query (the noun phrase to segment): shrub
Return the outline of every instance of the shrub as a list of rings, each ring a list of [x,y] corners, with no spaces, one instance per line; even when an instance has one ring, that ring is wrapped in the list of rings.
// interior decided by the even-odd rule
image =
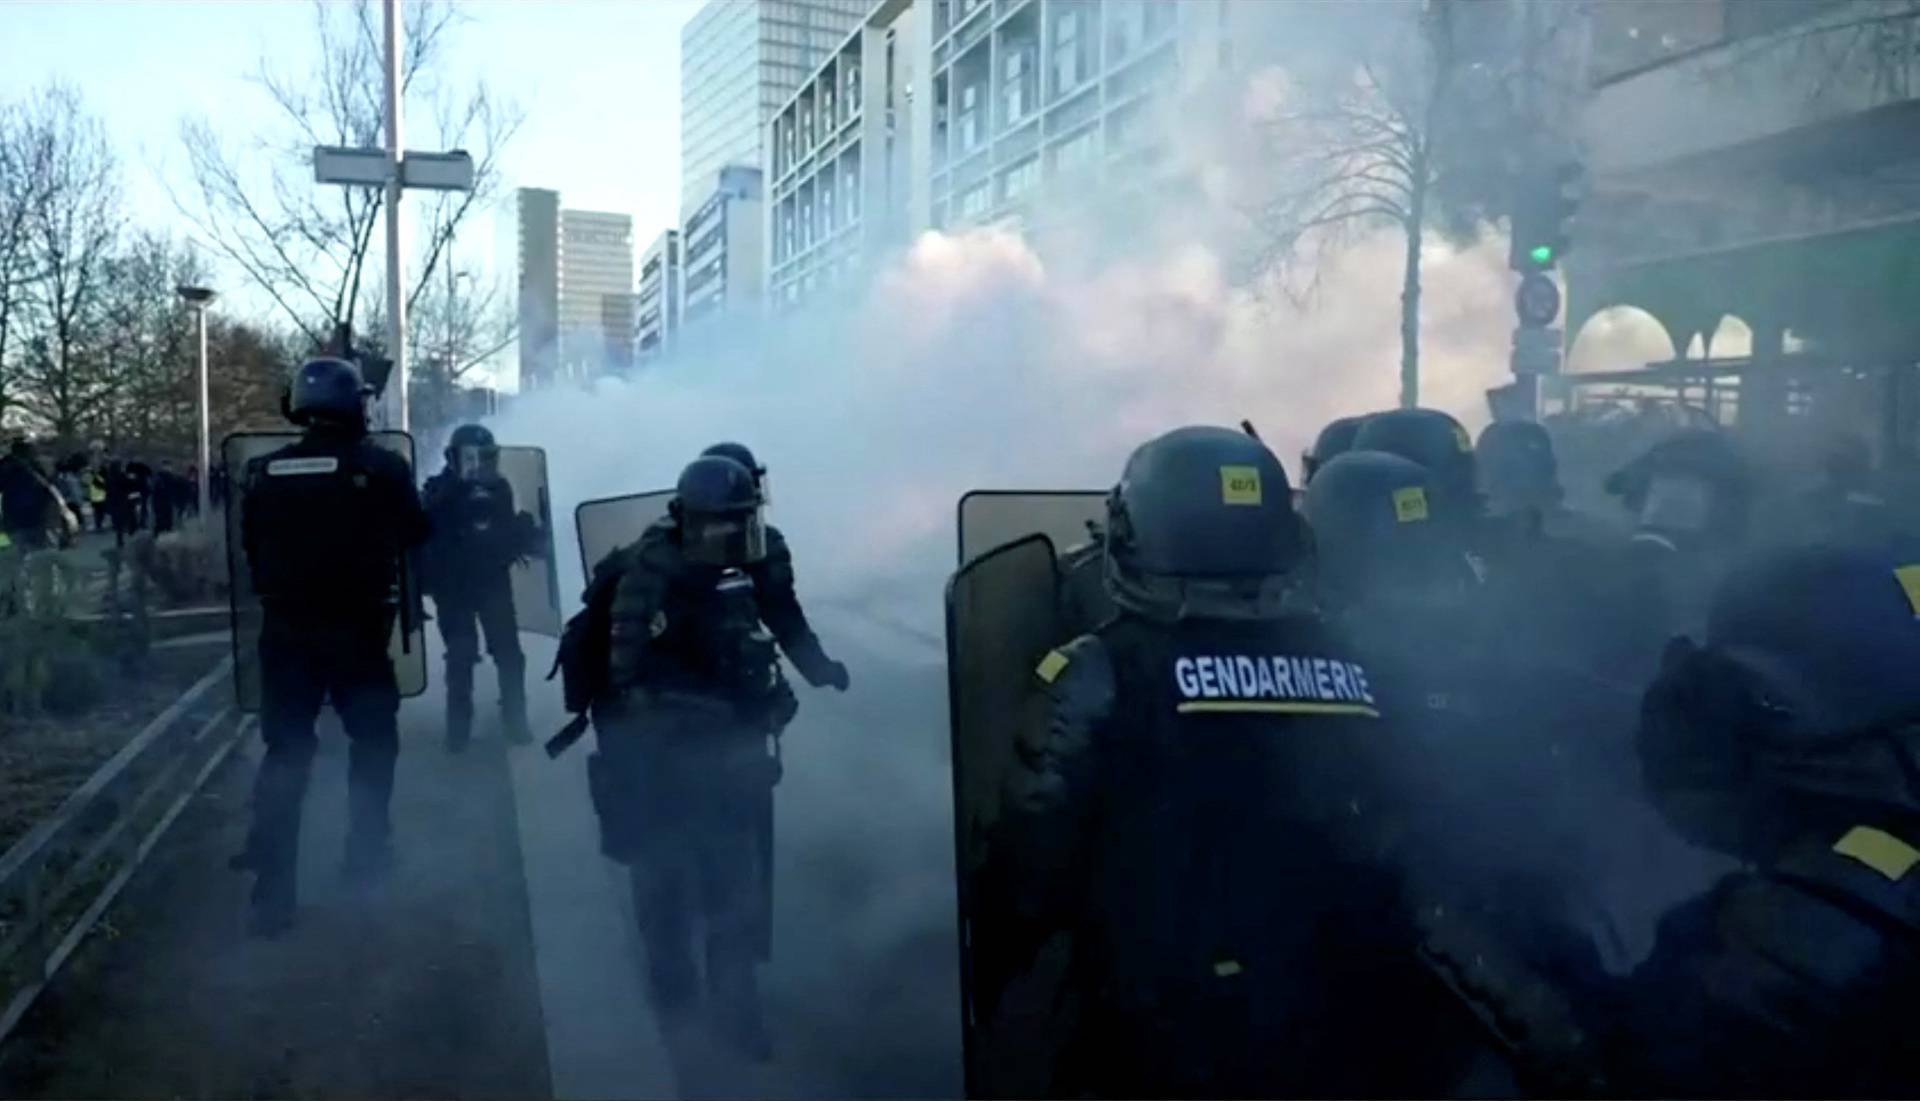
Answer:
[[[165,533],[153,541],[150,553],[135,552],[134,561],[145,567],[160,602],[170,606],[197,604],[225,603],[228,588],[224,533],[219,527]]]
[[[100,658],[94,653],[85,629],[60,619],[28,616],[10,616],[0,620],[0,712],[10,716],[27,716],[50,712],[57,715],[75,714],[96,702],[103,688],[104,674]]]

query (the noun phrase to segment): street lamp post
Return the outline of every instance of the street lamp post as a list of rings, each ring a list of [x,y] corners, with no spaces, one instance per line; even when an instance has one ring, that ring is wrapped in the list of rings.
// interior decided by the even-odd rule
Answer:
[[[202,523],[210,523],[210,396],[206,309],[215,297],[215,291],[201,287],[182,285],[176,288],[179,296],[196,313],[199,352],[198,357],[198,508]]]

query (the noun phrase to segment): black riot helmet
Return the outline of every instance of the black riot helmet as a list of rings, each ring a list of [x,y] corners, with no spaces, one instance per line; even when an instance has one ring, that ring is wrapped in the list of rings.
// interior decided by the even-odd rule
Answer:
[[[289,420],[305,427],[318,425],[364,431],[366,424],[365,401],[367,390],[359,367],[349,360],[331,357],[321,357],[307,360],[291,378],[286,403],[286,414]]]
[[[1451,540],[1443,534],[1448,502],[1434,491],[1435,478],[1428,469],[1398,455],[1372,451],[1352,451],[1330,460],[1306,489],[1303,508],[1314,536],[1320,583],[1332,606],[1374,601],[1391,604],[1455,602],[1466,593],[1471,572]]]
[[[449,438],[445,454],[449,466],[463,481],[484,481],[498,476],[499,462],[499,448],[491,431],[480,424],[465,424],[456,428]]]
[[[1482,431],[1476,447],[1475,456],[1482,492],[1497,511],[1505,512],[1528,507],[1539,508],[1557,504],[1562,496],[1553,441],[1545,427],[1534,421],[1496,421]]]
[[[680,528],[681,545],[688,561],[724,567],[737,567],[764,559],[766,552],[766,531],[760,509],[760,496],[750,470],[733,459],[714,455],[699,457],[681,472],[671,510]]]
[[[1604,489],[1621,500],[1636,519],[1639,530],[1682,547],[1737,542],[1747,531],[1753,486],[1747,465],[1724,434],[1708,429],[1687,429],[1669,436],[1607,478]]]
[[[1365,415],[1339,418],[1331,422],[1320,431],[1310,449],[1302,455],[1303,484],[1310,484],[1318,471],[1334,458],[1353,449],[1356,436],[1367,419]]]
[[[1392,410],[1371,415],[1358,430],[1352,445],[1353,450],[1381,451],[1401,456],[1426,468],[1433,474],[1435,495],[1447,500],[1454,511],[1465,517],[1478,509],[1473,442],[1465,428],[1452,416],[1437,410],[1417,408]]]
[[[1647,785],[1662,813],[1695,842],[1756,860],[1824,814],[1847,818],[1863,815],[1920,817],[1920,588],[1920,546],[1866,548],[1823,546],[1768,550],[1733,570],[1714,594],[1705,646],[1675,639],[1643,704],[1637,744]]]
[[[1293,510],[1289,482],[1280,461],[1257,439],[1227,428],[1189,427],[1170,432],[1139,447],[1128,460],[1120,482],[1109,495],[1106,558],[1107,586],[1119,606],[1154,620],[1269,618],[1283,610],[1292,572],[1306,553],[1304,528]]]
[[[743,466],[752,474],[755,486],[759,489],[763,505],[769,502],[770,494],[767,482],[767,468],[759,463],[751,450],[744,444],[728,441],[712,445],[702,452],[702,456],[718,456],[731,459]]]

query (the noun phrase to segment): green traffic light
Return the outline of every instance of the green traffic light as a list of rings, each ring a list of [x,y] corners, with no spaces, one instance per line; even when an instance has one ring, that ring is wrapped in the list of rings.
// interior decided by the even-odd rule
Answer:
[[[1536,264],[1544,266],[1552,263],[1554,259],[1554,252],[1553,247],[1546,245],[1532,247],[1528,254],[1530,259]]]

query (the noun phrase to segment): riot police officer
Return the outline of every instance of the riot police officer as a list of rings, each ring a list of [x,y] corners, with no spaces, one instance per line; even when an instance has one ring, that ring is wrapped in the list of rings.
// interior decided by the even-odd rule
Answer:
[[[259,650],[262,679],[261,729],[266,748],[253,793],[253,817],[246,850],[236,862],[254,873],[252,928],[263,936],[279,933],[293,921],[301,807],[316,746],[315,721],[323,702],[332,702],[351,740],[346,871],[355,879],[380,875],[389,866],[389,808],[397,750],[398,685],[387,650],[402,589],[403,556],[427,537],[428,524],[405,461],[368,440],[361,372],[351,361],[320,357],[304,364],[292,380],[286,406],[288,417],[306,430],[300,440],[250,463],[243,498],[242,541],[264,614]]]
[[[669,1019],[683,1022],[699,1000],[701,968],[694,953],[696,930],[704,937],[705,984],[720,1033],[761,1059],[771,1051],[758,996],[756,967],[770,949],[772,788],[780,776],[776,737],[798,708],[777,659],[782,651],[811,686],[848,689],[848,669],[825,654],[796,597],[790,552],[761,517],[762,496],[751,469],[725,456],[707,455],[692,462],[679,477],[670,517],[598,565],[588,601],[606,600],[607,645],[604,683],[591,704],[600,746],[589,764],[605,853],[630,866],[638,918],[648,951],[654,1002]]]
[[[975,898],[974,1002],[987,1016],[1006,1015],[1005,994],[1050,938],[1065,932],[1074,943],[1067,981],[1081,1012],[1050,1079],[1053,1092],[1085,1096],[1244,1096],[1420,1090],[1414,1042],[1386,1061],[1364,1050],[1383,1025],[1401,1036],[1395,1016],[1422,1005],[1397,907],[1397,883],[1381,862],[1379,755],[1390,752],[1372,668],[1317,617],[1299,569],[1309,543],[1280,463],[1257,439],[1221,427],[1177,429],[1138,448],[1110,497],[1105,566],[1118,616],[1045,656],[1034,673],[1044,721],[1021,729]]]
[[[1535,535],[1552,539],[1596,543],[1607,541],[1611,534],[1593,518],[1566,506],[1552,437],[1544,426],[1534,421],[1496,421],[1483,429],[1474,450],[1482,494],[1491,515],[1504,518],[1518,527],[1517,536]]]
[[[515,563],[541,551],[541,542],[531,514],[517,510],[511,486],[499,471],[499,450],[489,429],[472,423],[454,430],[445,452],[447,467],[424,484],[423,500],[435,532],[424,554],[423,588],[434,600],[445,651],[447,682],[446,738],[449,749],[462,750],[470,737],[473,715],[473,673],[482,633],[497,671],[503,729],[509,742],[529,742],[525,693],[525,661],[519,640],[510,571]]]
[[[1383,411],[1367,418],[1354,437],[1351,450],[1378,451],[1398,455],[1426,468],[1432,476],[1434,493],[1446,513],[1462,524],[1473,523],[1484,513],[1484,504],[1479,495],[1473,442],[1466,430],[1454,417],[1437,410],[1418,408]]]
[[[1902,553],[1820,546],[1767,552],[1732,572],[1714,596],[1704,646],[1677,639],[1646,699],[1638,740],[1647,786],[1660,810],[1687,837],[1749,865],[1667,915],[1653,953],[1614,999],[1613,1047],[1620,1084],[1638,1093],[1701,1096],[1910,1096],[1920,1090],[1920,1072],[1911,1059],[1910,1023],[1920,1004],[1920,685],[1920,556],[1910,546]]]
[[[1310,485],[1319,470],[1334,458],[1353,449],[1356,436],[1367,417],[1361,415],[1338,418],[1326,425],[1317,436],[1311,448],[1302,455],[1302,485]]]

